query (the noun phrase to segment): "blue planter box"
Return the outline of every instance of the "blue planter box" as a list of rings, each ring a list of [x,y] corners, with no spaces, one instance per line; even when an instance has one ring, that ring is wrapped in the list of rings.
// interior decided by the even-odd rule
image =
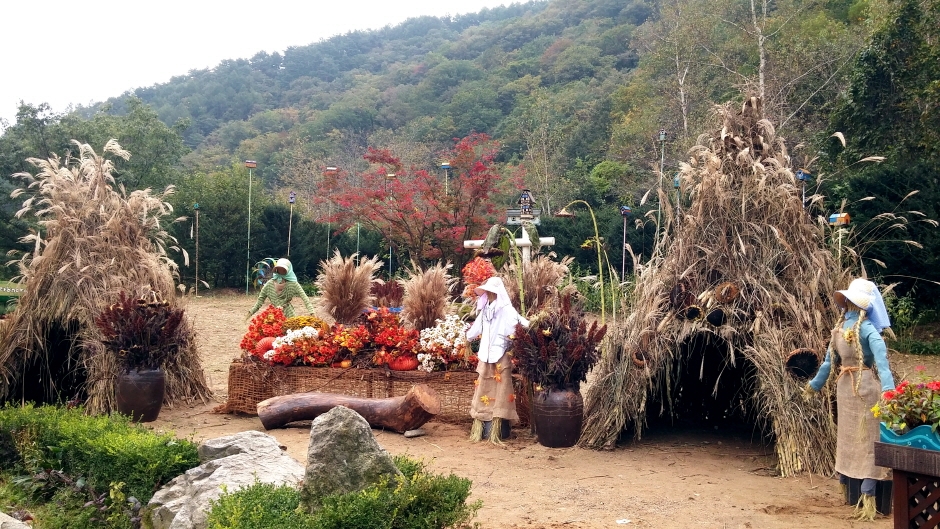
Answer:
[[[902,435],[898,434],[886,427],[885,423],[880,423],[880,441],[883,443],[922,449],[940,451],[940,434],[932,429],[930,425],[922,425],[914,428]]]

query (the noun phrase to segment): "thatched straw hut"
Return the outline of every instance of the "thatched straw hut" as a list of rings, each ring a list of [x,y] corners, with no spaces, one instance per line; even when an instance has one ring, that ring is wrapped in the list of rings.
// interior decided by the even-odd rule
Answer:
[[[664,417],[679,420],[691,415],[739,414],[775,441],[779,472],[787,476],[803,470],[828,473],[834,464],[835,428],[828,398],[805,401],[801,398],[801,382],[788,374],[784,364],[790,351],[808,348],[821,358],[839,314],[829,300],[831,293],[849,282],[826,242],[826,222],[810,219],[803,207],[801,190],[782,139],[775,136],[773,125],[761,115],[760,100],[751,97],[737,113],[730,105],[716,109],[722,125],[718,132],[701,137],[688,162],[680,165],[680,178],[689,202],[677,212],[661,191],[664,225],[658,254],[638,274],[626,319],[609,332],[610,347],[595,370],[595,381],[589,389],[582,445],[596,447],[612,446],[625,430],[638,438],[649,421]]]
[[[112,409],[117,362],[105,352],[94,318],[102,309],[114,302],[122,291],[136,297],[153,290],[174,305],[179,303],[175,295],[176,264],[167,257],[168,242],[173,241],[162,224],[173,209],[164,199],[173,191],[172,186],[159,195],[145,189],[127,194],[122,187],[115,189],[112,162],[96,154],[90,146],[76,143],[79,158],[28,160],[40,170],[35,176],[27,173],[18,174],[28,185],[12,195],[28,194],[17,217],[34,216],[39,230],[23,238],[35,248],[10,264],[17,267],[24,291],[13,313],[0,327],[0,401],[62,402],[70,399],[84,402],[90,413],[105,413]],[[167,369],[166,403],[197,399],[204,401],[211,397],[196,349],[191,324],[185,320],[187,343],[179,345],[179,357]],[[129,155],[113,139],[104,147],[106,152],[126,159]]]

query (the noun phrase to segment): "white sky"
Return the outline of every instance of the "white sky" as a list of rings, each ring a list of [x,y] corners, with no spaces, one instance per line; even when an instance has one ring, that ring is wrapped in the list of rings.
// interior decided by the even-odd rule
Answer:
[[[70,105],[97,103],[132,89],[166,82],[172,77],[192,70],[212,67],[226,59],[250,58],[260,51],[281,52],[290,46],[301,46],[353,30],[376,29],[422,15],[440,16],[464,14],[511,3],[511,0],[252,0],[165,0],[146,2],[121,0],[0,0],[0,117],[13,124],[19,100],[32,104],[48,103],[55,112],[62,112]]]

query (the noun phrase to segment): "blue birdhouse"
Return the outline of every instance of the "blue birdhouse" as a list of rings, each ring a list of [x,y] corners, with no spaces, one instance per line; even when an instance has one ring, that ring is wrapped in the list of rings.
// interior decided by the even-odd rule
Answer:
[[[839,226],[848,225],[850,222],[850,215],[847,213],[834,213],[829,216],[829,224],[832,226]]]
[[[673,182],[675,188],[678,189],[680,188],[680,178],[679,173],[676,173],[674,177]]]
[[[795,177],[800,181],[804,182],[812,178],[812,175],[805,169],[801,168],[797,170]]]
[[[631,215],[632,211],[630,207],[628,206],[620,206],[620,211],[622,216],[626,217]]]

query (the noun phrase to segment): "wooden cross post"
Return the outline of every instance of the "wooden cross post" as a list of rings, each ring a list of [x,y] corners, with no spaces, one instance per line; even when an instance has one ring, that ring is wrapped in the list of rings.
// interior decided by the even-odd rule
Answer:
[[[520,238],[513,239],[514,246],[520,249],[522,254],[523,268],[527,267],[531,259],[531,249],[533,245],[525,229],[522,229]],[[471,249],[478,249],[482,247],[485,241],[483,240],[466,240],[464,243],[464,248]],[[550,246],[555,244],[555,237],[540,237],[538,241],[538,246]]]

